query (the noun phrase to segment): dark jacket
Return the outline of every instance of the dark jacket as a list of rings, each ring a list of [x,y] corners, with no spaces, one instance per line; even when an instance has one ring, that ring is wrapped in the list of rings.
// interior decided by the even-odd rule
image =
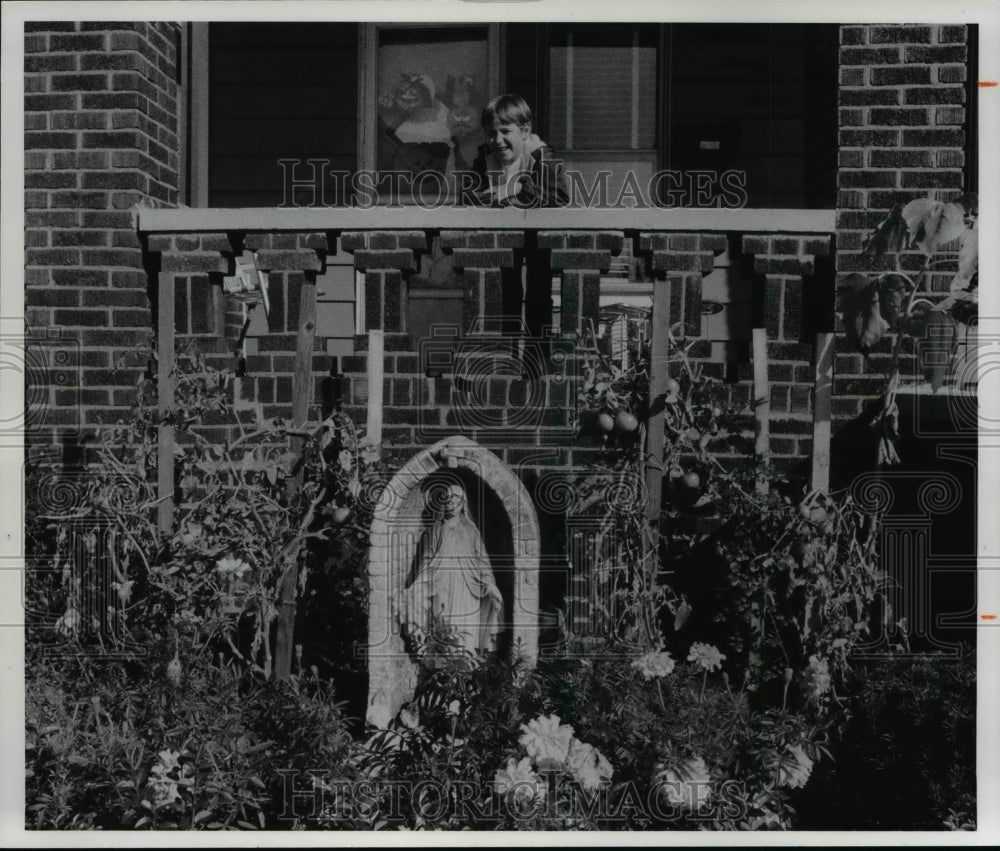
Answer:
[[[493,206],[542,207],[566,206],[570,201],[561,161],[555,158],[553,149],[533,133],[528,139],[519,166],[520,187],[514,195],[501,201],[497,201],[494,187],[502,179],[503,167],[496,155],[490,153],[488,145],[480,146],[472,169],[479,179],[478,196],[481,202]]]

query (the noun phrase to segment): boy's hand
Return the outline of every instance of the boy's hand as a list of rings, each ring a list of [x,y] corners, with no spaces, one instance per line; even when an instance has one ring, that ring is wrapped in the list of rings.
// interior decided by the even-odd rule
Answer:
[[[497,199],[500,204],[511,203],[517,196],[520,192],[522,187],[522,181],[520,177],[512,184],[501,184],[498,188]]]

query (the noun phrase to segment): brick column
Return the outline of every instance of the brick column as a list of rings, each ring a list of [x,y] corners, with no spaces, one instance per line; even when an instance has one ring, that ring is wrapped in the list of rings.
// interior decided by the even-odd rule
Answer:
[[[407,274],[417,268],[418,261],[416,255],[427,250],[427,239],[424,231],[374,231],[370,232],[346,232],[341,235],[341,247],[354,255],[356,269],[365,273],[365,331],[378,330],[389,332],[401,332],[406,330]]]
[[[515,268],[516,252],[524,248],[524,233],[519,231],[442,231],[441,236],[441,248],[452,255],[454,268],[463,273],[464,297],[462,328],[463,333],[500,334],[502,330],[502,270]]]
[[[270,313],[268,320],[269,336],[255,338],[255,352],[247,358],[248,381],[244,382],[243,394],[246,401],[262,404],[266,416],[276,414],[287,417],[290,409],[296,422],[304,418],[320,419],[318,404],[322,394],[322,383],[329,374],[331,358],[322,352],[316,340],[319,331],[315,321],[316,278],[326,270],[326,257],[336,251],[336,239],[325,232],[312,233],[247,234],[244,245],[246,249],[255,251],[257,269],[267,272]],[[299,368],[300,395],[308,397],[308,404],[300,401],[299,410],[295,411],[296,389],[296,368],[291,352],[310,352],[309,371]]]
[[[780,234],[765,236],[745,235],[742,240],[742,250],[747,270],[763,287],[763,317],[767,340],[768,380],[770,395],[770,447],[773,465],[787,469],[812,452],[814,372],[813,335],[818,328],[808,326],[804,303],[810,304],[812,313],[831,311],[834,297],[830,237],[807,237]],[[824,292],[805,292],[812,286],[823,288]]]
[[[637,254],[644,254],[650,257],[651,268],[656,280],[654,286],[670,286],[670,326],[683,321],[685,335],[699,336],[701,332],[701,309],[702,277],[714,268],[714,257],[727,249],[727,237],[721,234],[661,233],[641,233],[639,237]]]
[[[175,234],[151,234],[146,238],[147,261],[151,274],[150,287],[156,291],[168,287],[173,293],[173,326],[170,334],[180,337],[197,337],[199,349],[213,361],[211,366],[223,368],[232,366],[232,349],[226,350],[226,340],[234,340],[239,331],[237,322],[225,322],[225,309],[222,299],[222,278],[235,272],[235,259],[243,250],[241,237],[222,233],[179,233]],[[161,318],[157,314],[151,329],[155,334]]]
[[[299,293],[306,278],[313,279],[325,270],[325,261],[331,242],[326,233],[299,234],[295,233],[279,233],[271,234],[249,233],[245,236],[244,249],[255,252],[257,268],[268,273],[268,296],[270,305],[269,330],[274,333],[294,333],[298,330],[299,308]]]
[[[156,333],[162,348],[166,340],[172,341],[177,337],[198,336],[200,351],[215,360],[212,365],[218,368],[232,366],[232,351],[225,352],[226,328],[222,323],[221,282],[223,276],[234,274],[235,258],[242,250],[241,240],[224,233],[193,233],[189,234],[152,234],[147,237],[147,262],[151,272],[150,288],[157,295],[163,293],[169,297],[169,303],[160,302],[151,332]],[[168,391],[167,404],[172,404]],[[169,327],[163,329],[164,321]]]
[[[538,233],[538,247],[550,251],[550,263],[552,270],[561,272],[560,336],[574,340],[583,333],[588,319],[596,324],[599,316],[600,275],[610,268],[612,256],[620,253],[624,240],[622,232],[594,232],[588,233],[543,231]]]
[[[145,368],[151,335],[146,273],[131,208],[138,204],[175,204],[178,198],[177,71],[176,23],[114,22],[29,22],[25,24],[25,301],[27,322],[36,328],[58,327],[58,334],[79,349],[81,387],[70,393],[55,384],[32,388],[32,396],[46,406],[39,416],[38,441],[59,439],[59,426],[70,421],[84,427],[120,418],[132,402],[137,374]]]

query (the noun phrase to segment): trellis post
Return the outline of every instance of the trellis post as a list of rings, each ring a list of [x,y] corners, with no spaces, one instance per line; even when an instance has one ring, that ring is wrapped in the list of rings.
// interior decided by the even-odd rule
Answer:
[[[158,426],[157,467],[158,529],[163,535],[172,532],[174,508],[174,427],[163,420],[174,404],[174,344],[175,322],[174,277],[170,274],[161,274],[158,279],[157,377],[157,405],[160,422]]]
[[[301,285],[299,308],[299,325],[297,335],[292,394],[292,420],[294,428],[299,429],[308,421],[312,384],[312,359],[316,327],[316,285],[314,275],[307,272]],[[298,570],[285,570],[279,596],[275,642],[274,673],[276,679],[287,679],[291,672],[291,664],[294,636]],[[297,454],[301,452],[304,444],[304,438],[297,436],[291,438],[291,450]],[[297,491],[302,488],[303,473],[300,469],[292,486]],[[299,557],[297,552],[290,557]]]

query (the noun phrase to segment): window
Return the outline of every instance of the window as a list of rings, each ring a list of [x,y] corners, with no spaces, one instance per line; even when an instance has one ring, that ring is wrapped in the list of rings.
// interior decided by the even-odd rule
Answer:
[[[499,25],[398,25],[369,24],[364,27],[364,43],[361,48],[363,101],[361,157],[363,170],[377,170],[378,198],[407,202],[417,195],[435,204],[449,195],[448,176],[457,171],[470,171],[485,137],[480,125],[480,115],[487,102],[498,93],[499,71],[498,51]],[[388,171],[399,177],[382,179]],[[427,172],[435,176],[414,180]]]
[[[839,31],[837,25],[790,25],[687,24],[670,26],[666,35],[664,81],[668,95],[664,113],[664,168],[687,172],[732,170],[744,173],[748,208],[831,208],[835,202],[837,158],[837,117],[836,110]]]
[[[837,25],[639,24],[628,25],[562,24],[549,26],[547,57],[548,95],[546,108],[548,140],[589,187],[599,170],[612,171],[608,193],[613,202],[630,171],[640,188],[650,188],[650,202],[674,206],[745,206],[771,208],[825,208],[834,206],[836,173],[836,110],[838,29]],[[730,171],[746,190],[742,205],[724,197],[719,178]],[[678,177],[649,183],[657,170],[677,171]],[[700,172],[710,175],[699,179],[706,188],[700,197],[694,192],[694,174]]]
[[[207,38],[192,32],[191,103],[192,186],[191,203],[213,206],[279,206],[290,193],[297,204],[343,204],[353,195],[349,180],[329,181],[316,200],[312,158],[331,170],[354,175],[358,169],[446,170],[466,166],[480,140],[477,111],[491,97],[505,90],[524,95],[533,109],[536,130],[586,182],[603,169],[611,173],[607,191],[614,199],[630,171],[644,188],[657,170],[745,174],[746,207],[830,208],[835,202],[838,26],[831,24],[469,24],[241,23],[194,24]],[[661,180],[652,202],[670,205],[718,205],[718,192],[698,204],[690,191],[681,201],[666,193],[675,185]],[[403,120],[399,105],[407,106],[414,91],[421,96],[422,121]],[[280,160],[298,162],[292,173]]]
[[[548,142],[558,151],[568,170],[578,171],[589,187],[600,170],[613,172],[608,194],[617,197],[626,171],[631,169],[643,186],[647,185],[658,164],[657,137],[657,27],[634,25],[581,24],[577,25],[553,25],[550,29],[549,66]]]
[[[300,205],[345,203],[346,181],[326,181],[322,198],[314,199],[311,159],[322,161],[327,169],[353,173],[357,167],[359,91],[358,78],[358,24],[348,23],[238,23],[210,23],[208,30],[208,150],[207,202],[212,207],[280,206],[286,198],[286,168],[280,160],[299,161],[291,175],[296,182],[290,193]]]

